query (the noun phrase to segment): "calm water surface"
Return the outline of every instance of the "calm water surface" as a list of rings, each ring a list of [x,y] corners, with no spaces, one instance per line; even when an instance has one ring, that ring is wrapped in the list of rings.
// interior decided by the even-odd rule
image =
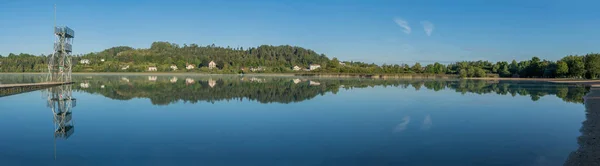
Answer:
[[[589,88],[536,82],[453,80],[417,80],[345,79],[298,77],[197,76],[75,75],[73,85],[7,96],[0,98],[0,165],[257,165],[338,165],[342,166],[363,165],[441,165],[445,166],[486,165],[515,165],[544,166],[559,165],[594,160],[582,154],[599,145],[586,144],[598,131],[593,116],[585,112],[593,112],[598,99],[591,98],[584,102],[583,96],[594,94]],[[40,79],[38,75],[0,75],[0,83],[35,82]],[[51,100],[58,98],[64,99],[69,94],[76,100]]]

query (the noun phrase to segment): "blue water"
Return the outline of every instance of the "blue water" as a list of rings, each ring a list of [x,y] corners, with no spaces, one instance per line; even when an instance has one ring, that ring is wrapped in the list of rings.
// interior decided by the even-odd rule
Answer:
[[[52,111],[48,106],[47,92],[37,91],[8,96],[0,98],[0,159],[0,165],[254,165],[339,165],[343,166],[362,165],[458,165],[563,165],[571,153],[578,149],[577,137],[581,135],[582,122],[586,119],[586,109],[580,96],[575,95],[566,100],[553,94],[558,88],[571,89],[578,87],[533,82],[466,82],[458,87],[481,87],[465,91],[449,88],[449,84],[458,84],[456,80],[408,80],[392,81],[391,85],[382,80],[352,79],[337,80],[333,79],[303,77],[298,85],[292,82],[293,77],[270,77],[246,81],[237,77],[179,76],[175,83],[168,82],[173,76],[158,76],[156,82],[145,76],[77,76],[75,85],[71,85],[75,106],[71,108],[73,132],[68,138],[56,138]],[[497,85],[505,86],[507,91],[528,91],[528,94],[498,94]],[[426,88],[432,81],[445,85],[441,88]],[[181,99],[160,102],[163,95]],[[255,92],[244,94],[251,89],[236,86],[257,87]],[[212,93],[232,91],[223,97]],[[185,78],[194,78],[194,83],[185,84]],[[309,81],[319,82],[321,85],[310,85]],[[217,80],[212,88],[209,80]],[[350,85],[357,82],[370,85]],[[274,96],[278,88],[282,92]],[[420,84],[417,88],[409,83]],[[539,98],[531,96],[541,94]]]

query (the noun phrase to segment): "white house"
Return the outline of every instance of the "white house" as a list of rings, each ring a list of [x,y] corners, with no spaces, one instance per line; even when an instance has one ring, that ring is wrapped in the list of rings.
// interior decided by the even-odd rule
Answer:
[[[103,62],[106,60],[104,59],[99,60],[102,62]]]
[[[148,67],[148,71],[157,71],[157,68],[155,67]]]
[[[79,63],[84,64],[90,64],[90,60],[88,59],[83,59],[79,61],[81,62]]]
[[[262,67],[258,67],[254,68],[256,67],[252,67],[251,66],[250,71],[255,72],[259,71],[263,71],[266,70]]]
[[[188,64],[186,67],[187,70],[190,70],[195,68],[195,66],[191,64]]]
[[[315,64],[311,64],[309,68],[309,70],[312,70],[310,71],[315,70],[321,67],[321,65]]]
[[[123,65],[121,69],[123,70],[127,70],[129,67],[129,65],[125,65],[124,67]]]
[[[294,66],[292,69],[295,71],[300,71],[302,68],[298,66]]]
[[[341,62],[339,62],[339,65],[343,66],[347,65],[345,63]]]
[[[210,61],[208,65],[208,68],[211,69],[216,68],[216,63],[214,61]]]
[[[175,65],[171,65],[170,68],[175,71],[176,70],[179,68]]]

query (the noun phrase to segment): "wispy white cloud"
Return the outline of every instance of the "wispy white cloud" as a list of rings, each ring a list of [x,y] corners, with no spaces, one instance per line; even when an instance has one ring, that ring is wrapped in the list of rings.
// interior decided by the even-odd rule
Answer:
[[[410,34],[411,32],[411,28],[408,23],[408,22],[403,19],[400,18],[396,18],[395,17],[394,22],[405,30],[403,30],[406,34]]]
[[[424,30],[427,35],[427,36],[431,36],[432,33],[434,29],[434,24],[428,21],[421,21],[421,23],[423,26]]]

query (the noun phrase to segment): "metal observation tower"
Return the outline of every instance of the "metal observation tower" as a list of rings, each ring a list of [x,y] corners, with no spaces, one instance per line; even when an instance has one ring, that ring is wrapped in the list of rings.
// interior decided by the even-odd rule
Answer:
[[[54,53],[48,58],[48,69],[47,82],[71,83],[72,64],[71,59],[72,46],[74,35],[74,31],[66,26],[56,26],[55,24],[54,29],[55,40],[54,47]],[[76,99],[72,97],[72,85],[68,84],[52,87],[47,89],[47,106],[53,111],[53,121],[55,130],[54,134],[55,138],[62,138],[66,139],[74,132],[71,109],[76,106]]]
[[[47,82],[71,82],[72,65],[71,56],[72,48],[72,44],[74,36],[74,31],[66,26],[59,27],[55,25],[54,30],[55,37],[56,37],[54,45],[54,53],[49,57],[48,66],[48,75]]]

